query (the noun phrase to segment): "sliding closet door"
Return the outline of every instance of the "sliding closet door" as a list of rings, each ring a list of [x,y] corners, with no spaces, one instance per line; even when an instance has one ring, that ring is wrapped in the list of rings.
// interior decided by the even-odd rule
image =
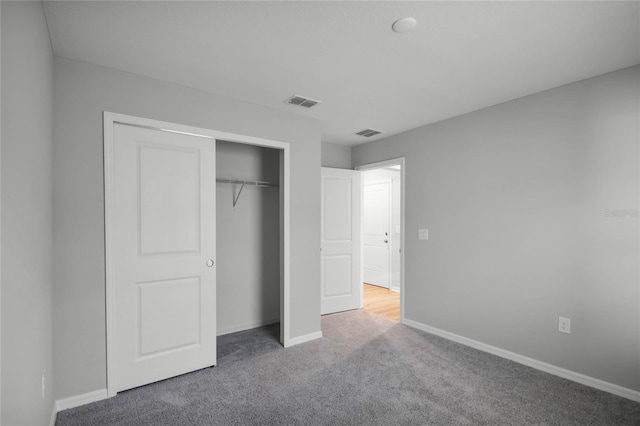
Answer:
[[[115,390],[121,391],[216,364],[216,274],[215,270],[216,206],[215,141],[211,139],[117,124],[114,128],[114,196],[115,240],[114,244],[115,330]]]

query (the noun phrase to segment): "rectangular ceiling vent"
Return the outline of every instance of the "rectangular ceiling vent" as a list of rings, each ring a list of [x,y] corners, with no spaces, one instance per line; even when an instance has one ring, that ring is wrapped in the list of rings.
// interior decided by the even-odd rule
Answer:
[[[286,103],[303,107],[308,108],[310,108],[320,103],[321,103],[321,101],[315,100],[301,96],[297,95],[293,95],[285,101]]]
[[[371,129],[366,129],[356,133],[358,135],[366,137],[371,137],[382,133],[382,132],[377,130]]]

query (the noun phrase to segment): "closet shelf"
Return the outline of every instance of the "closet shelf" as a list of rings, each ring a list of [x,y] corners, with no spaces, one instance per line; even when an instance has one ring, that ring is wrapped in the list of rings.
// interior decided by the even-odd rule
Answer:
[[[234,209],[245,185],[260,187],[278,187],[280,185],[264,181],[247,181],[243,180],[223,179],[216,179],[217,182],[220,183],[241,184],[241,187],[237,194],[234,198],[233,203],[233,207]]]
[[[246,185],[262,187],[277,187],[280,185],[272,183],[264,181],[247,181],[243,180],[223,179],[217,179],[218,184],[219,183],[226,183]]]

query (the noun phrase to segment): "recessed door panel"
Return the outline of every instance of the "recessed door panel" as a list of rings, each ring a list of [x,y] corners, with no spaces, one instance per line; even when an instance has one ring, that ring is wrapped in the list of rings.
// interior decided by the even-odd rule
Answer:
[[[188,278],[143,283],[138,285],[139,357],[162,354],[162,352],[179,350],[200,343],[200,308],[202,304],[200,293],[200,277],[190,277]]]
[[[138,150],[139,161],[140,227],[140,253],[144,255],[164,253],[197,253],[199,249],[200,221],[200,190],[199,186],[200,164],[199,151],[192,149],[188,150],[169,146],[141,144]]]
[[[353,272],[352,257],[349,253],[342,255],[330,255],[324,257],[323,268],[323,280],[326,284],[324,287],[324,298],[350,296],[353,291],[353,285],[352,280]]]
[[[351,177],[340,178],[338,177],[325,177],[324,180],[325,189],[322,194],[324,198],[323,209],[323,219],[324,225],[322,228],[324,232],[324,241],[350,241],[352,238],[352,225],[351,220],[346,220],[351,218],[352,198]]]

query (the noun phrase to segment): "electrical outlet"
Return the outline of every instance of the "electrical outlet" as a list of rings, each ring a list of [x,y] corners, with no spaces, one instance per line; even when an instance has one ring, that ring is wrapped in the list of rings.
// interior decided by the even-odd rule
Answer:
[[[571,330],[571,321],[569,318],[559,317],[558,324],[558,331],[562,333],[570,334]]]
[[[43,400],[45,397],[45,375],[43,372],[41,380],[42,396]]]
[[[418,232],[418,239],[421,240],[428,240],[428,229],[419,229]]]

